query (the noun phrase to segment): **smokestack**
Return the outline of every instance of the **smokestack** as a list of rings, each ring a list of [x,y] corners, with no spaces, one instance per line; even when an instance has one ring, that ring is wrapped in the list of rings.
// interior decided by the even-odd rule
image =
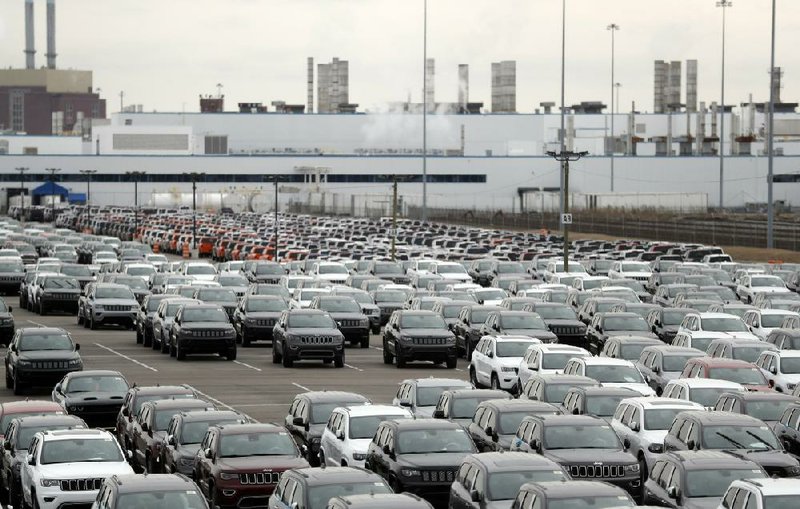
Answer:
[[[458,93],[458,102],[462,111],[466,111],[469,98],[469,68],[468,64],[458,64],[458,82],[459,86]]]
[[[313,57],[307,57],[307,113],[314,113],[313,104],[313,100],[314,72],[313,68],[314,64],[314,60]]]
[[[25,9],[25,25],[26,47],[25,51],[26,57],[26,69],[35,69],[35,58],[34,35],[34,9],[33,0],[26,0]]]
[[[55,0],[47,0],[47,55],[46,53],[47,61],[47,67],[50,69],[56,69],[56,55],[57,57],[55,39]]]

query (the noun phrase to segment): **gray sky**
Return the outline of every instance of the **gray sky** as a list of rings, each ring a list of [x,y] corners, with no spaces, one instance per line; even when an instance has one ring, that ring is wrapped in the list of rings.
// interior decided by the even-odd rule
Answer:
[[[306,102],[306,57],[313,56],[318,64],[336,56],[350,61],[350,101],[372,109],[391,101],[422,100],[422,0],[57,0],[57,50],[59,67],[94,70],[94,82],[108,102],[108,112],[119,111],[119,91],[125,90],[125,103],[143,104],[146,111],[198,111],[198,94],[216,94],[216,83],[223,83],[227,111],[235,110],[237,102]],[[623,84],[620,100],[625,111],[635,99],[638,109],[652,111],[653,60],[699,59],[699,98],[709,103],[720,98],[721,12],[714,0],[567,0],[567,33],[566,102],[586,100],[610,101],[610,34],[605,27],[613,21],[621,26],[616,38],[617,81]],[[436,101],[456,101],[458,63],[470,64],[470,100],[490,104],[490,63],[499,60],[517,59],[517,110],[532,111],[542,101],[559,101],[561,4],[558,0],[428,0],[428,55],[436,59]],[[727,13],[727,104],[745,101],[751,92],[756,100],[768,99],[770,0],[736,0]],[[776,65],[785,68],[783,101],[800,101],[800,61],[792,48],[800,48],[800,0],[778,0]],[[24,67],[24,0],[0,0],[0,66]],[[45,64],[45,0],[36,0],[36,66]]]

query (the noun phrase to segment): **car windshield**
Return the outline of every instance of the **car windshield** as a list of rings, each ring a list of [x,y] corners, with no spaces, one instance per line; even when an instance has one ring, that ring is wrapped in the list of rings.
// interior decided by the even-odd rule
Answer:
[[[459,452],[470,453],[474,452],[474,446],[468,434],[462,429],[445,429],[436,428],[428,429],[402,431],[398,433],[396,444],[397,454],[406,454],[453,453]]]
[[[44,442],[41,450],[40,463],[45,464],[88,462],[122,462],[124,459],[114,439],[110,435],[106,438],[98,439],[71,439],[49,440]]]
[[[255,274],[259,275],[263,274],[270,275],[281,275],[285,274],[284,268],[279,265],[275,264],[256,264]]]
[[[448,327],[440,315],[430,314],[403,314],[400,320],[400,326],[404,329],[445,329]]]
[[[249,312],[279,312],[287,309],[287,304],[281,299],[251,299],[253,298],[247,300],[246,309]]]
[[[197,444],[201,443],[210,426],[217,426],[225,424],[233,424],[239,422],[238,420],[234,419],[213,419],[215,420],[185,422],[180,431],[180,445]]]
[[[18,347],[20,351],[62,350],[71,350],[75,347],[69,335],[61,333],[45,334],[39,334],[34,333],[30,334],[24,334],[20,336]]]
[[[649,327],[646,321],[641,316],[631,317],[621,317],[607,316],[603,321],[603,327],[604,331],[648,331]]]
[[[673,325],[680,325],[684,317],[691,311],[687,310],[682,312],[676,311],[667,311],[663,312],[662,321],[662,325],[666,326]]]
[[[701,321],[703,330],[719,332],[747,332],[747,328],[742,320],[737,318],[703,318]]]
[[[260,284],[256,286],[254,293],[256,295],[271,295],[278,296],[284,298],[288,298],[291,296],[289,291],[285,287],[277,285],[269,284]]]
[[[187,277],[183,276],[169,276],[165,281],[164,285],[178,285],[187,284],[191,282],[192,278]]]
[[[129,385],[123,377],[114,375],[108,375],[106,376],[75,376],[69,382],[65,390],[67,394],[83,393],[88,392],[99,392],[122,393],[128,391]]]
[[[640,373],[635,367],[620,365],[588,365],[586,368],[586,376],[594,379],[601,383],[645,383]]]
[[[503,327],[507,329],[523,329],[546,330],[547,326],[543,320],[536,314],[517,314],[511,315],[507,314],[503,314],[499,316]]]
[[[450,418],[455,419],[472,419],[479,403],[488,399],[495,399],[493,398],[475,398],[466,397],[462,398],[454,398],[451,410],[450,411]]]
[[[732,357],[735,359],[753,363],[757,360],[760,355],[765,349],[764,347],[756,346],[734,346],[732,350]]]
[[[47,289],[76,289],[80,288],[79,283],[74,278],[46,277],[43,283],[43,287]]]
[[[616,434],[609,425],[575,426],[577,425],[558,425],[556,426],[546,426],[544,430],[544,444],[545,448],[550,450],[559,449],[620,449],[620,444]]]
[[[509,341],[505,340],[496,342],[496,351],[497,357],[523,357],[528,347],[536,343],[529,341]]]
[[[147,306],[146,308],[147,312],[156,312],[159,307],[163,299],[151,298],[147,301]]]
[[[346,296],[353,298],[357,302],[361,304],[374,304],[373,300],[368,294],[364,293],[359,293],[355,292],[353,293],[347,293]]]
[[[186,268],[186,275],[194,276],[195,275],[213,275],[217,274],[216,269],[210,265],[201,264],[199,265],[191,265]]]
[[[355,417],[351,417],[349,421],[349,438],[354,439],[372,439],[378,427],[381,422],[389,420],[399,420],[411,418],[406,414],[391,414],[389,415],[375,415]]]
[[[330,499],[339,496],[361,495],[393,493],[386,483],[380,481],[374,482],[373,481],[360,483],[348,482],[337,484],[327,484],[310,487],[308,493],[308,504],[307,509],[325,509]]]
[[[264,432],[223,434],[219,445],[220,457],[228,457],[273,456],[297,456],[297,450],[294,442],[288,432]]]
[[[334,321],[328,314],[308,313],[299,313],[297,314],[290,314],[288,320],[288,324],[290,328],[309,328],[332,329],[336,328]]]
[[[181,318],[184,323],[191,322],[228,322],[228,317],[224,310],[217,308],[201,308],[187,309],[185,308]]]
[[[480,290],[476,290],[474,293],[479,299],[484,300],[501,300],[507,297],[507,294],[503,290],[499,289],[484,289]]]
[[[336,401],[338,402],[324,403],[314,403],[311,407],[311,424],[323,424],[327,422],[331,414],[335,408],[351,405],[361,405],[365,403],[362,401]]]
[[[375,302],[386,302],[401,303],[406,300],[406,294],[402,292],[398,291],[379,291],[375,293]]]
[[[761,326],[768,328],[776,328],[781,326],[785,318],[789,316],[797,316],[793,313],[789,314],[762,314],[761,319]]]
[[[620,351],[620,358],[627,360],[634,361],[639,359],[644,348],[650,345],[643,343],[638,343],[628,344],[622,341]]]
[[[541,306],[536,308],[535,312],[544,320],[577,320],[577,317],[575,313],[570,307],[564,306]]]
[[[691,401],[695,402],[707,407],[713,407],[721,394],[725,392],[729,392],[733,389],[727,388],[691,388],[690,391],[689,397]]]
[[[628,497],[622,496],[596,497],[587,497],[583,496],[578,498],[567,498],[551,500],[547,500],[547,509],[599,509],[625,507],[634,507],[635,503],[631,501]]]
[[[725,380],[742,384],[759,385],[767,385],[766,379],[764,377],[757,368],[753,367],[731,368],[711,368],[709,371],[709,378]]]
[[[706,470],[691,470],[686,476],[686,484],[685,495],[690,498],[714,497],[721,498],[731,483],[736,480],[744,479],[761,478],[765,477],[764,473],[759,469],[724,469],[717,468]]]
[[[244,277],[239,275],[232,275],[230,276],[222,276],[217,279],[221,286],[226,287],[237,287],[248,286],[249,284],[248,280]]]
[[[776,277],[751,277],[751,287],[778,287],[782,288],[786,286],[780,278]]]
[[[653,431],[658,430],[668,430],[670,427],[676,415],[681,412],[690,409],[688,408],[660,408],[656,409],[649,409],[644,411],[644,429]]]
[[[237,303],[238,301],[236,294],[232,290],[210,289],[205,289],[198,292],[198,299],[203,301],[212,302]]]
[[[142,278],[135,277],[126,279],[122,278],[117,278],[115,281],[120,284],[122,284],[133,290],[148,290],[148,286]]]
[[[778,421],[788,405],[794,402],[791,400],[752,400],[745,403],[744,413],[763,421]]]
[[[437,273],[441,274],[443,273],[462,274],[466,274],[466,269],[462,265],[458,264],[441,264],[441,263],[437,265]]]
[[[687,361],[693,358],[702,357],[703,353],[699,353],[695,355],[667,355],[663,356],[663,371],[668,372],[681,372],[684,368]]]
[[[587,414],[603,417],[609,417],[613,416],[620,401],[630,396],[618,395],[620,396],[587,396],[586,403]]]
[[[651,270],[648,264],[642,263],[634,263],[628,262],[630,263],[621,263],[621,270],[625,272],[650,272]]]
[[[566,353],[544,353],[542,356],[542,369],[555,370],[563,370],[568,360],[574,357],[582,357],[586,355],[576,352],[568,352]]]
[[[187,302],[179,302],[175,303],[171,302],[166,308],[165,313],[166,317],[174,317],[177,313],[179,309],[183,306],[187,304]]]
[[[52,431],[57,429],[76,428],[82,428],[85,427],[76,422],[69,424],[62,423],[54,425],[35,426],[27,427],[19,427],[15,447],[20,450],[28,448],[33,437],[37,432],[46,431]],[[12,416],[15,418],[22,417],[18,413]]]
[[[349,274],[346,267],[338,265],[329,265],[320,265],[318,270],[319,274],[340,274],[345,275]]]
[[[95,296],[98,299],[112,299],[135,300],[135,297],[130,288],[124,287],[100,287],[96,289]]]
[[[714,293],[723,300],[728,301],[736,301],[737,297],[735,293],[730,288],[726,287],[718,287],[713,289]]]
[[[361,313],[361,309],[357,302],[349,298],[325,298],[325,299],[320,300],[319,308],[329,312],[344,313],[354,313],[359,314]]]
[[[204,499],[198,491],[191,489],[190,490],[138,492],[120,494],[116,502],[115,509],[138,509],[142,508],[161,509],[181,508],[184,509],[204,509],[207,505]]]
[[[65,275],[76,277],[87,277],[92,275],[91,271],[87,266],[83,265],[65,265],[61,267],[61,273]],[[0,272],[5,272],[2,267],[0,265]]]
[[[487,489],[487,499],[492,501],[509,500],[513,500],[517,495],[521,486],[526,483],[533,482],[542,482],[567,480],[566,475],[562,471],[555,469],[544,469],[540,470],[530,470],[506,472],[499,472],[490,474],[488,478]]]
[[[470,317],[470,324],[483,324],[486,320],[487,317],[490,312],[489,310],[472,310]]]
[[[376,263],[374,267],[374,274],[391,274],[402,275],[403,273],[402,267],[397,264],[391,263]]]

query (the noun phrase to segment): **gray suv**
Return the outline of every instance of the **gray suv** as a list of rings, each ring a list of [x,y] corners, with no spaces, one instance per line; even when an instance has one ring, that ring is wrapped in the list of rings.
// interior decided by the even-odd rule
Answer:
[[[331,316],[327,313],[320,310],[295,309],[284,311],[281,315],[273,329],[272,361],[276,364],[282,362],[285,367],[292,367],[294,361],[309,360],[321,360],[326,363],[334,363],[335,367],[339,368],[343,367],[345,362],[344,337]]]
[[[131,289],[125,285],[110,283],[89,283],[86,288],[86,295],[80,297],[78,301],[78,323],[93,330],[101,325],[112,324],[119,324],[130,328],[134,328],[136,316],[139,310],[139,304]]]

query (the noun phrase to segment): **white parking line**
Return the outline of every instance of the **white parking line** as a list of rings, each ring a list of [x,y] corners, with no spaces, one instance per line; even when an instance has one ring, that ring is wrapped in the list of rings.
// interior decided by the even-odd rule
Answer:
[[[201,391],[190,385],[186,385],[188,387],[203,398],[215,404],[219,407],[222,407],[232,411],[236,411],[240,413],[250,420],[258,422],[245,413],[238,410],[234,407],[225,403],[220,400],[209,395]]]
[[[149,370],[156,372],[158,371],[157,369],[144,363],[132,358],[117,351],[104,345],[97,343],[93,344],[97,346],[112,353]]]
[[[369,348],[371,349],[380,350],[378,351],[383,351],[383,348],[381,347],[370,346]]]
[[[346,363],[344,363],[344,366],[351,369],[361,372],[365,371],[364,370],[360,368],[356,367]]]
[[[238,408],[251,407],[264,407],[277,406],[281,406],[285,407],[287,403],[246,403],[244,404],[236,404],[237,409]]]
[[[38,327],[48,327],[48,326],[31,320],[27,320],[27,322],[37,326]]]
[[[292,382],[291,384],[305,391],[309,392],[312,391],[308,388],[304,386],[297,383]]]
[[[262,369],[255,367],[249,364],[238,361],[235,360],[234,363],[260,372],[262,371]]]
[[[463,372],[464,370],[460,368],[455,368],[456,371]]]

